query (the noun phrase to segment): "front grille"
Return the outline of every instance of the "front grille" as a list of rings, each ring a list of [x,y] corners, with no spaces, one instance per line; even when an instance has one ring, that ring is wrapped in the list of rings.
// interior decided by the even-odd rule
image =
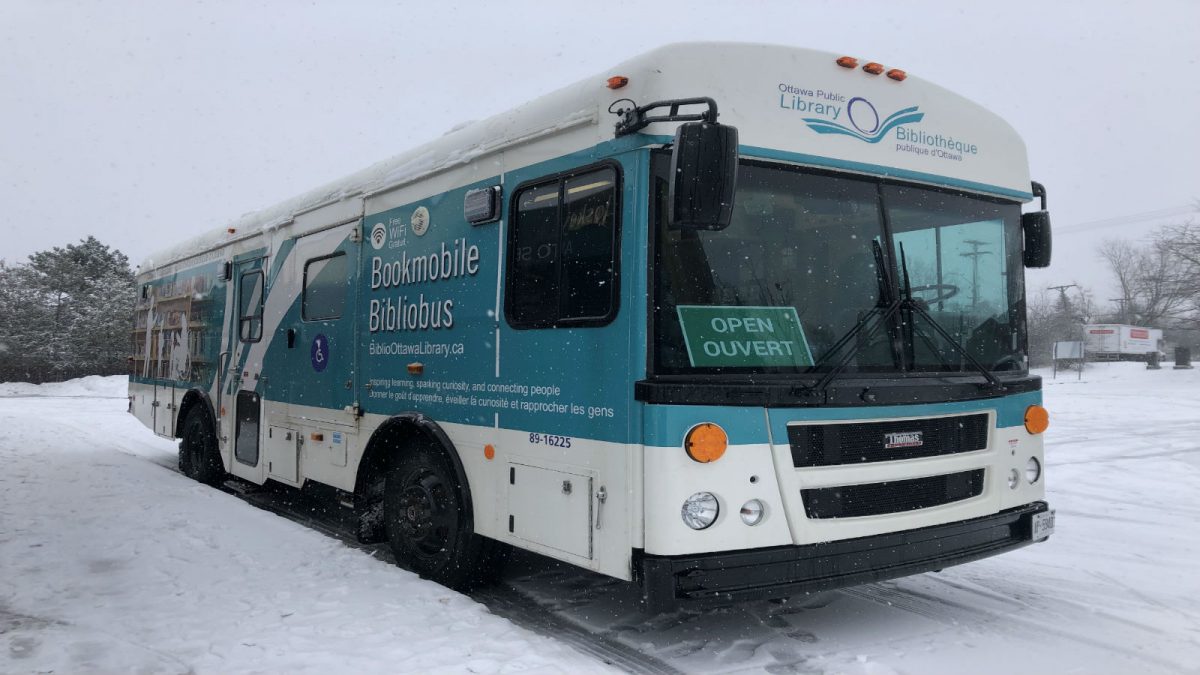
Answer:
[[[970,471],[922,478],[825,488],[807,489],[801,491],[807,516],[811,519],[844,518],[898,513],[946,504],[977,496],[982,493],[984,481],[984,468]]]
[[[979,414],[882,422],[804,425],[789,425],[788,432],[794,467],[813,467],[912,459],[980,450],[987,448],[989,417],[985,414]],[[887,448],[889,435],[909,437],[914,434],[920,434],[921,445]]]

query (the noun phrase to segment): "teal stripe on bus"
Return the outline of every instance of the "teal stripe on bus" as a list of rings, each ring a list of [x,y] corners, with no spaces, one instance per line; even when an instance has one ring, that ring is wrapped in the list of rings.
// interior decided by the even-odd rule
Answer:
[[[939,416],[996,410],[997,426],[1003,428],[1023,425],[1025,411],[1028,406],[1041,403],[1042,396],[1040,390],[996,398],[968,401],[909,405],[858,407],[770,408],[771,436],[777,442],[787,442],[787,423],[799,421],[843,421],[847,420]],[[752,407],[654,405],[646,407],[644,445],[670,447],[682,445],[684,435],[691,426],[704,422],[719,424],[728,433],[730,445],[764,443],[768,441],[764,408]]]

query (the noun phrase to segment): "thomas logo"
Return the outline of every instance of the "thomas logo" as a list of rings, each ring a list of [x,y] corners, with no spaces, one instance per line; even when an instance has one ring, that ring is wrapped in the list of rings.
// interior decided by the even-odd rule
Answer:
[[[882,140],[890,130],[902,124],[915,124],[923,119],[924,113],[918,111],[918,106],[901,109],[882,119],[873,104],[863,97],[854,97],[847,102],[845,111],[849,125],[842,124],[829,119],[810,117],[803,120],[809,128],[820,134],[838,134],[851,136],[865,142],[874,144]]]
[[[913,447],[918,447],[923,446],[923,431],[913,431],[911,432],[905,432],[887,433],[884,437],[885,442],[884,447],[887,449]]]
[[[386,242],[387,238],[387,227],[382,223],[377,223],[372,227],[370,235],[370,240],[372,247],[376,250],[382,249]]]

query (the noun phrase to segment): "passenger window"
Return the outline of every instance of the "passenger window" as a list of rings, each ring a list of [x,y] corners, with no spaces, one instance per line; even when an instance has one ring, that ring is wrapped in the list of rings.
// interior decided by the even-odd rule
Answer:
[[[259,271],[242,273],[239,283],[239,333],[241,342],[257,342],[261,340],[262,334],[263,282],[263,273]]]
[[[515,328],[541,328],[557,326],[604,325],[612,320],[617,306],[616,283],[618,219],[618,177],[615,168],[606,167],[578,175],[569,175],[554,181],[521,189],[514,196],[516,206],[509,239],[509,272],[507,276],[506,309],[509,323]]]
[[[346,257],[344,252],[339,252],[332,255],[309,260],[305,263],[303,282],[302,317],[305,321],[329,320],[340,318],[343,313],[345,303],[347,283],[346,266]]]

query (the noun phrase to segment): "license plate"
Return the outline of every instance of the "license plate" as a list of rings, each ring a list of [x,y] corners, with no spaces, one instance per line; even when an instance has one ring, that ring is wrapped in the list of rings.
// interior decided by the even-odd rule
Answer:
[[[1048,511],[1034,514],[1032,520],[1032,539],[1036,541],[1049,537],[1054,532],[1055,514],[1053,509]]]

